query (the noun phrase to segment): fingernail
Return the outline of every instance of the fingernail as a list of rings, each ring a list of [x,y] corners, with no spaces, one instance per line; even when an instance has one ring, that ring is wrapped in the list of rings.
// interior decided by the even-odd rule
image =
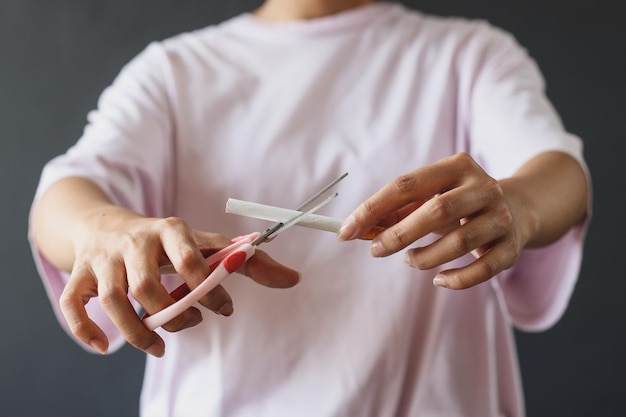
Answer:
[[[356,231],[356,222],[354,216],[348,216],[343,222],[341,227],[337,235],[337,239],[342,241],[353,239]]]
[[[103,355],[107,353],[107,346],[105,342],[99,339],[93,339],[89,342],[89,346],[93,349],[99,353]]]
[[[406,252],[404,253],[403,262],[407,265],[413,267],[413,266],[411,262],[411,257],[410,257],[408,252]]]
[[[375,239],[372,243],[370,248],[370,252],[372,256],[376,257],[380,257],[385,256],[388,254],[387,250],[383,246],[381,241],[377,239]]]
[[[164,354],[164,350],[163,346],[157,343],[155,343],[146,349],[146,353],[156,357],[162,357]]]
[[[436,276],[433,280],[433,284],[436,286],[443,288],[448,288],[447,284],[444,278],[440,276]]]
[[[234,311],[233,305],[230,303],[225,303],[217,312],[219,315],[224,316],[231,316]]]

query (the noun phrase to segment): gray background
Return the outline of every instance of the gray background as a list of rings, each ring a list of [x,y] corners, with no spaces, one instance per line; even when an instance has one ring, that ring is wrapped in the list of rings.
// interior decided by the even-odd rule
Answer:
[[[222,20],[257,6],[257,1],[141,0],[0,0],[0,169],[2,286],[0,290],[0,414],[8,416],[135,416],[144,361],[143,355],[127,346],[108,358],[87,354],[70,341],[55,320],[32,261],[26,239],[27,215],[42,165],[76,141],[84,126],[86,113],[94,107],[98,96],[125,63],[151,41]],[[427,12],[483,18],[514,33],[540,65],[548,82],[548,94],[560,112],[566,127],[584,139],[595,188],[594,218],[589,233],[581,278],[565,317],[552,330],[537,334],[517,334],[529,417],[548,416],[626,416],[626,325],[626,275],[623,268],[624,245],[624,150],[626,15],[622,1],[515,0],[495,2],[473,0],[433,0],[404,2]]]

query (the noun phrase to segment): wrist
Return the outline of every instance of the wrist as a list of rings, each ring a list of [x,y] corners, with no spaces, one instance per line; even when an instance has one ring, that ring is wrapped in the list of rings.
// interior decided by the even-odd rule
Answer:
[[[127,230],[131,228],[129,222],[145,218],[135,211],[106,202],[101,204],[84,209],[76,215],[76,221],[70,233],[71,240],[75,246],[85,239],[92,239],[96,233],[118,230]]]
[[[521,248],[537,246],[536,239],[541,227],[538,210],[531,197],[532,193],[521,178],[508,178],[498,181],[503,191],[504,197],[511,213],[513,224],[521,244]]]

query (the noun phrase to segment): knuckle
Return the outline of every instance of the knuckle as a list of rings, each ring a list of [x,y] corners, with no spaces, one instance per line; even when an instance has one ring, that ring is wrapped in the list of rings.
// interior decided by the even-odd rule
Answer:
[[[367,217],[376,216],[378,211],[379,204],[377,204],[374,200],[370,199],[368,199],[361,204],[361,212],[364,217]]]
[[[504,207],[500,212],[500,219],[503,226],[508,230],[512,226],[514,221],[513,216],[511,212],[508,208],[509,207]]]
[[[99,291],[99,297],[100,303],[105,311],[109,311],[113,309],[120,304],[121,301],[127,297],[126,291],[116,286]]]
[[[496,231],[496,233],[504,239],[507,236],[511,234],[514,222],[513,216],[510,210],[506,206],[502,206],[502,207],[496,210],[492,213],[492,217],[494,221],[492,224]]]
[[[478,270],[481,282],[486,280],[492,277],[502,270],[502,268],[497,260],[491,258],[487,259],[483,258],[484,261],[478,264]]]
[[[71,278],[78,279],[76,278],[87,274],[90,269],[90,265],[91,261],[90,261],[88,256],[81,252],[77,252],[75,256],[75,260],[72,269],[71,274]],[[90,258],[93,259],[93,257]]]
[[[393,190],[397,192],[402,194],[410,192],[416,188],[416,181],[414,177],[410,174],[404,174],[394,179],[390,184]]]
[[[454,252],[464,254],[469,252],[476,248],[476,240],[477,238],[475,234],[461,229],[458,229],[451,233],[452,244],[452,248]]]
[[[157,284],[154,279],[146,273],[140,272],[132,282],[130,286],[130,290],[132,294],[135,299],[144,299],[156,293],[156,286]]]
[[[427,202],[431,218],[436,219],[447,219],[454,210],[454,203],[442,195],[436,195]]]
[[[462,171],[466,171],[473,168],[477,165],[474,160],[468,153],[464,152],[460,152],[452,155],[451,159],[454,164],[459,167]]]
[[[158,221],[158,224],[160,227],[173,229],[182,231],[186,232],[191,229],[185,221],[178,217],[166,217]]]
[[[480,165],[468,154],[463,151],[452,156],[451,164],[458,174],[473,183],[480,182],[483,187],[486,180],[488,182],[497,184],[497,181],[488,175],[486,173]]]
[[[504,191],[500,183],[495,179],[491,177],[487,177],[485,181],[484,188],[489,194],[498,199],[503,200],[504,198]]]
[[[175,268],[180,274],[185,276],[193,273],[197,269],[198,265],[198,252],[194,248],[190,247],[183,247],[179,249],[178,258],[175,263]]]
[[[75,291],[68,286],[65,289],[62,293],[59,299],[59,305],[62,311],[68,311],[73,309],[73,304],[74,304],[73,300],[76,296]]]
[[[68,295],[64,292],[60,299],[60,307],[70,332],[80,339],[84,340],[90,334],[89,323],[87,320],[81,318],[81,316],[75,309],[72,299],[72,295]]]
[[[411,240],[405,232],[399,228],[389,228],[388,231],[388,238],[391,244],[392,245],[386,246],[388,245],[382,245],[390,248],[403,248],[407,246],[411,243]]]
[[[79,320],[68,320],[67,323],[70,330],[72,334],[73,334],[80,339],[86,339],[91,333],[89,324],[87,321],[78,319]]]
[[[118,238],[120,241],[124,250],[128,251],[135,250],[141,246],[142,242],[142,237],[135,234],[125,233]]]

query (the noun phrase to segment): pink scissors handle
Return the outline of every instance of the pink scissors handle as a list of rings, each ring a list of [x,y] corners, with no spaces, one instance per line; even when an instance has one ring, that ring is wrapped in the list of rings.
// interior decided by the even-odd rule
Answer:
[[[255,252],[255,247],[250,244],[261,234],[257,232],[240,237],[235,238],[233,243],[227,247],[206,258],[206,262],[210,264],[212,271],[206,279],[194,289],[188,292],[188,287],[184,283],[170,294],[179,301],[152,315],[146,315],[143,319],[144,324],[149,330],[153,330],[161,326],[186,310],[218,285],[226,278],[244,264]]]

